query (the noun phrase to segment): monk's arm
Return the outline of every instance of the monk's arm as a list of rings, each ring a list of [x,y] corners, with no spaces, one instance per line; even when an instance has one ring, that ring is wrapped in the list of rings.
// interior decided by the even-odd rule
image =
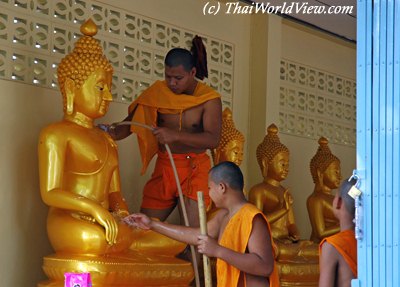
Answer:
[[[221,246],[217,252],[217,257],[225,261],[229,264],[234,266],[243,272],[254,275],[267,277],[272,273],[274,265],[274,259],[270,236],[267,224],[260,214],[253,219],[253,226],[248,243],[248,253],[240,253]]]
[[[108,132],[113,139],[116,140],[120,140],[124,139],[130,135],[132,133],[130,129],[132,127],[129,125],[117,125],[117,123],[114,123],[109,127]],[[134,111],[128,114],[128,116],[122,121],[132,121],[132,119]]]
[[[322,245],[320,257],[320,263],[319,261],[320,268],[319,287],[335,287],[335,279],[337,275],[337,269],[338,265],[337,252],[335,248],[329,243],[326,242]]]
[[[197,244],[197,237],[200,233],[200,229],[178,225],[170,224],[169,223],[151,219],[147,215],[140,213],[135,213],[125,217],[124,221],[130,225],[136,227],[146,230],[152,230],[159,233],[176,240],[182,242],[193,245]]]

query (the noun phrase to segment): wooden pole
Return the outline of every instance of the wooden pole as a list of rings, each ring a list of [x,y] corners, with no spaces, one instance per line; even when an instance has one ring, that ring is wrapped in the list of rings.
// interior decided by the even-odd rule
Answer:
[[[199,215],[200,225],[200,231],[202,235],[207,235],[207,221],[204,203],[203,193],[200,191],[197,192],[198,202]],[[211,265],[210,258],[204,254],[203,255],[203,265],[204,271],[205,287],[212,287]]]

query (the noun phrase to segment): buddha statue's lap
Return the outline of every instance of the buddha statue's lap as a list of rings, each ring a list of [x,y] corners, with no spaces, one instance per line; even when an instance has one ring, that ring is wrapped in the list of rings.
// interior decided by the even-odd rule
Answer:
[[[334,197],[331,190],[339,188],[341,178],[340,161],[336,156],[332,154],[329,148],[327,139],[322,136],[319,140],[319,147],[316,153],[310,162],[310,171],[315,185],[313,193],[307,198],[307,207],[312,229],[310,239],[317,243],[318,243],[324,238],[339,232],[340,228],[338,220],[334,214],[332,205]]]
[[[112,99],[111,92],[112,66],[102,54],[101,45],[92,37],[98,30],[92,21],[88,21],[80,28],[84,36],[77,43],[73,52],[61,61],[58,70],[58,78],[64,101],[64,120],[48,126],[41,131],[39,143],[39,164],[40,188],[43,201],[49,206],[47,225],[48,236],[55,253],[44,258],[43,269],[50,280],[39,284],[39,286],[63,286],[63,272],[86,272],[94,271],[93,283],[97,286],[155,286],[160,285],[186,286],[193,277],[191,264],[173,257],[185,248],[185,244],[170,239],[155,232],[132,229],[123,223],[122,218],[129,214],[127,205],[122,197],[120,185],[117,146],[108,134],[95,127],[93,121],[105,114]]]
[[[266,216],[270,224],[273,239],[276,246],[276,258],[280,270],[281,282],[282,286],[290,286],[290,284],[297,282],[298,286],[315,286],[318,279],[318,245],[310,241],[304,240],[300,240],[300,235],[295,222],[293,207],[293,199],[288,189],[280,184],[287,177],[289,170],[289,151],[287,147],[281,143],[277,134],[279,129],[273,124],[268,127],[268,132],[263,141],[257,148],[257,158],[264,180],[260,183],[252,187],[249,192],[249,201],[258,207]],[[302,285],[302,282],[311,278],[311,285]],[[301,277],[307,275],[304,280]]]

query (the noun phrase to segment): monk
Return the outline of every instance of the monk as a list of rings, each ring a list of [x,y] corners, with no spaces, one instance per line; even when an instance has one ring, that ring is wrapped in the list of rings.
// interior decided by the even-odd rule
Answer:
[[[144,214],[132,214],[124,219],[130,224],[143,229],[150,229],[180,241],[199,246],[197,251],[210,257],[217,257],[217,286],[221,287],[230,286],[279,286],[279,280],[274,261],[274,252],[272,246],[272,239],[269,224],[266,218],[259,209],[246,201],[243,192],[243,176],[239,167],[231,162],[222,162],[210,169],[208,182],[211,198],[219,209],[218,213],[207,223],[208,235],[200,235],[200,229],[196,228],[170,224],[152,220]]]
[[[137,126],[123,126],[111,125],[108,130],[113,139],[120,140],[128,136],[133,132],[137,134],[143,166],[142,173],[144,173],[153,156],[157,153],[157,159],[155,168],[150,179],[144,187],[141,208],[141,212],[164,221],[168,217],[178,204],[178,191],[171,164],[165,149],[165,144],[169,145],[176,165],[184,197],[188,220],[191,226],[199,226],[197,199],[197,191],[203,191],[206,205],[211,202],[208,195],[207,176],[212,163],[205,150],[217,147],[220,139],[221,128],[222,108],[220,96],[217,92],[196,78],[202,79],[207,75],[205,50],[200,37],[196,37],[193,42],[194,46],[193,54],[188,50],[180,48],[174,48],[167,53],[165,60],[165,80],[156,82],[139,96],[129,107],[129,114],[125,121],[131,121],[143,123],[154,127],[153,131]],[[181,222],[183,222],[183,216],[181,212]]]
[[[344,180],[333,201],[333,209],[335,216],[339,219],[340,225],[340,232],[324,239],[320,244],[320,272],[319,287],[331,287],[335,286],[346,287],[351,287],[351,280],[357,277],[357,243],[354,231],[355,228],[353,220],[355,215],[355,207],[354,200],[348,193],[351,188],[356,184],[356,179],[349,180]]]

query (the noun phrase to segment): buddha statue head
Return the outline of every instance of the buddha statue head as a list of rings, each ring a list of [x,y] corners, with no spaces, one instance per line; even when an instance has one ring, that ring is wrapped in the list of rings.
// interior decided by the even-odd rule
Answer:
[[[111,86],[113,70],[112,66],[103,53],[101,45],[93,36],[97,34],[97,25],[90,19],[81,26],[80,30],[83,35],[76,43],[73,51],[63,58],[57,69],[57,74],[59,86],[63,97],[63,106],[65,115],[71,115],[76,112],[84,114],[92,118],[96,118],[102,116],[107,112],[109,103],[112,99],[111,92]]]
[[[264,178],[272,179],[278,182],[282,181],[286,178],[288,174],[289,164],[289,149],[285,145],[280,142],[278,135],[278,129],[275,124],[271,124],[267,130],[267,134],[262,142],[258,146],[256,152],[257,160]]]
[[[233,121],[232,112],[229,108],[225,108],[222,114],[222,125],[221,138],[218,147],[213,150],[212,153],[214,165],[224,161],[229,161],[233,162],[239,166],[243,159],[243,151],[245,139],[242,133],[238,130],[237,130]]]
[[[327,139],[323,137],[321,137],[318,142],[319,144],[318,150],[310,162],[310,169],[313,180],[315,184],[321,187],[325,187],[329,189],[335,189],[339,187],[341,179],[340,160],[336,156],[332,154],[328,144],[329,143]]]

